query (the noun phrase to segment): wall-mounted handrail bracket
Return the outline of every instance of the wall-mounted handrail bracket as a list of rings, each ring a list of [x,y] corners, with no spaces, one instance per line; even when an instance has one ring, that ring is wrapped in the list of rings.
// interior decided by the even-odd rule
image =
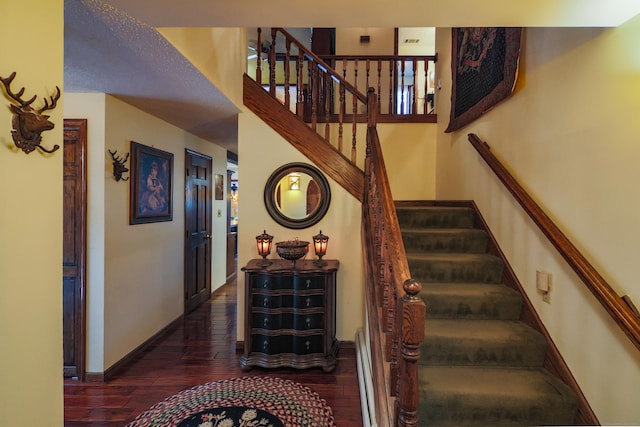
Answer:
[[[640,318],[640,312],[631,299],[629,295],[626,295],[622,296],[622,299],[632,311],[636,316],[636,317]]]

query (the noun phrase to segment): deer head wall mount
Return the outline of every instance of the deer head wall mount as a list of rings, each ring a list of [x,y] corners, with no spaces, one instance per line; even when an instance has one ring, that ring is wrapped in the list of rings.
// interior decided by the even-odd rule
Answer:
[[[48,153],[53,153],[61,147],[56,144],[49,150],[40,145],[42,140],[41,133],[54,128],[54,123],[48,120],[50,116],[43,114],[45,111],[54,109],[60,96],[60,89],[56,85],[56,94],[48,99],[45,98],[43,107],[37,110],[31,106],[37,97],[36,95],[26,101],[22,99],[25,89],[23,86],[17,93],[12,93],[10,86],[16,75],[14,71],[8,78],[0,78],[8,97],[18,105],[10,105],[10,109],[14,114],[12,123],[13,129],[11,132],[14,144],[28,154],[37,148]]]
[[[122,180],[124,181],[128,181],[130,177],[122,177],[122,174],[128,172],[129,170],[125,165],[130,153],[126,153],[126,154],[123,158],[117,156],[117,150],[113,151],[109,150],[108,151],[111,156],[113,163],[113,175],[115,180],[118,181]]]

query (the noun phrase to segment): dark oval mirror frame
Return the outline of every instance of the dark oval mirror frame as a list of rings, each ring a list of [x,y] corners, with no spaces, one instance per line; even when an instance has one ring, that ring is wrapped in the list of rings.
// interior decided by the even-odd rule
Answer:
[[[270,216],[279,224],[285,227],[293,229],[300,229],[309,227],[319,222],[327,212],[330,204],[331,194],[329,184],[324,175],[316,167],[303,163],[289,163],[280,167],[273,172],[267,181],[264,192],[264,200],[265,206]],[[315,210],[305,217],[300,219],[291,218],[283,214],[279,208],[276,201],[276,192],[278,184],[280,180],[291,173],[304,173],[308,175],[315,181],[319,188],[320,194],[320,200],[318,205]]]

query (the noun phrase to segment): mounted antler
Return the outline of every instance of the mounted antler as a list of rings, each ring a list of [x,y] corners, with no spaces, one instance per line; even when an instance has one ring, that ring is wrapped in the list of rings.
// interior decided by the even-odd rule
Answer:
[[[120,181],[121,179],[126,182],[129,178],[122,177],[122,174],[129,171],[127,167],[126,169],[125,163],[129,157],[129,153],[126,153],[125,157],[123,158],[116,156],[117,150],[114,151],[108,150],[109,154],[110,154],[113,161],[113,174],[116,181]]]
[[[36,95],[26,101],[22,99],[25,89],[23,86],[16,94],[11,90],[10,86],[16,75],[14,71],[9,77],[5,78],[0,77],[2,83],[9,98],[19,105],[10,105],[10,109],[14,114],[12,123],[13,129],[11,133],[16,146],[28,154],[37,148],[48,153],[52,153],[60,148],[57,144],[50,150],[43,147],[40,144],[42,140],[41,133],[54,128],[54,124],[48,120],[50,116],[42,114],[44,111],[54,109],[61,94],[59,87],[56,86],[56,94],[50,97],[50,100],[45,99],[43,107],[36,111],[31,105],[37,97]]]

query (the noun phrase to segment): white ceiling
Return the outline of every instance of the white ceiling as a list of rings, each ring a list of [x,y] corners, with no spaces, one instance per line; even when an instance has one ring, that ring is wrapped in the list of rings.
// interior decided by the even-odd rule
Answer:
[[[96,92],[107,93],[200,137],[218,144],[237,154],[237,108],[204,76],[154,29],[160,27],[325,27],[441,27],[466,26],[615,26],[640,12],[640,1],[634,0],[468,0],[404,0],[400,8],[396,0],[324,0],[320,2],[293,0],[65,0],[65,92]]]

